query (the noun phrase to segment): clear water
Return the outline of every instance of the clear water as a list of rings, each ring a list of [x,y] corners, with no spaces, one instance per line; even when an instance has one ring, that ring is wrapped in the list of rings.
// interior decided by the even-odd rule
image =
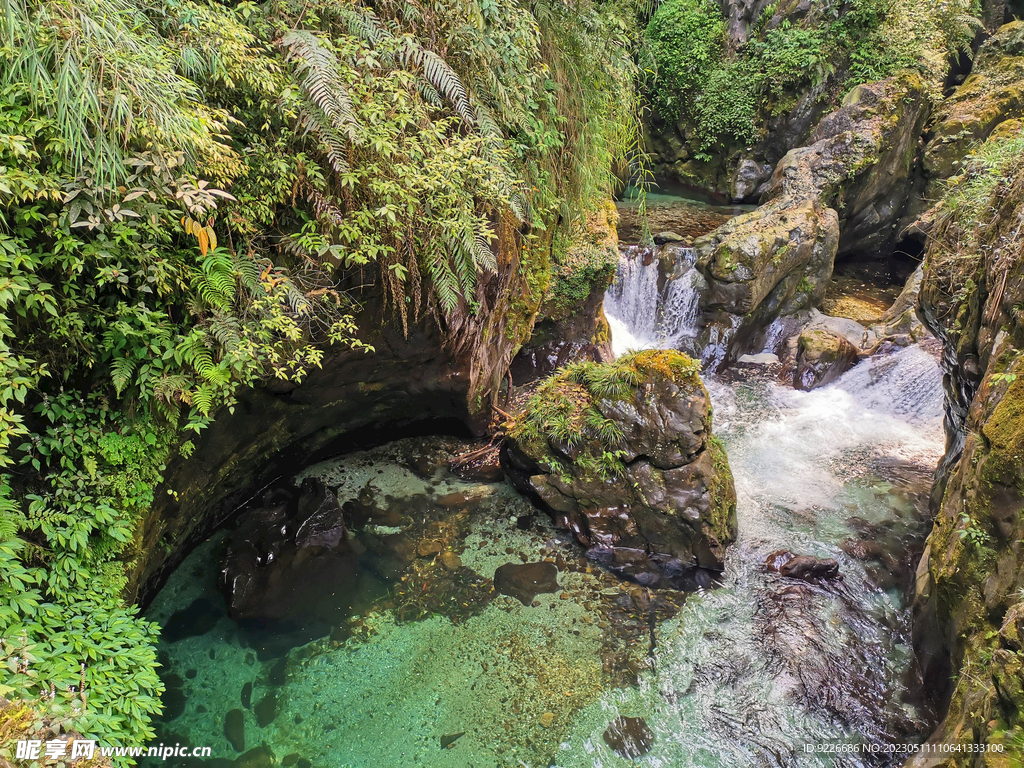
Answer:
[[[400,586],[353,618],[354,637],[325,638],[267,660],[224,614],[205,634],[160,644],[168,676],[177,675],[177,716],[160,725],[163,741],[213,746],[213,756],[233,760],[238,754],[224,737],[224,716],[231,709],[244,709],[246,749],[269,745],[279,761],[290,755],[318,767],[437,766],[646,766],[697,767],[896,765],[880,756],[831,756],[805,753],[802,745],[840,739],[882,744],[921,739],[929,727],[929,714],[915,705],[905,573],[926,530],[919,503],[942,449],[940,372],[932,356],[914,346],[890,357],[864,361],[831,386],[803,394],[759,380],[707,382],[715,404],[715,429],[727,446],[739,498],[740,539],[730,550],[721,588],[689,596],[679,613],[655,626],[653,651],[645,622],[623,608],[637,590],[584,563],[574,548],[540,516],[524,531],[516,523],[532,511],[506,484],[466,484],[439,468],[427,480],[410,471],[407,455],[431,441],[405,441],[308,468],[349,499],[370,481],[402,509],[456,492],[470,498],[464,508],[422,513],[456,525],[462,565],[488,580],[501,563],[564,557],[560,594],[539,594],[533,606],[499,594],[462,617],[453,613],[412,621],[398,613],[420,584]],[[200,596],[219,601],[215,583],[222,533],[198,547],[172,576],[147,613],[162,622]],[[762,561],[777,548],[839,560],[843,580],[833,585],[808,585],[765,572]],[[644,718],[656,736],[649,754],[632,761],[616,756],[601,737],[610,722],[619,715]],[[269,693],[277,695],[277,717],[260,728],[253,709]],[[252,683],[251,708],[241,707],[240,691]],[[860,546],[874,549],[863,560],[846,553]],[[414,568],[429,576],[431,564],[420,558]],[[465,734],[444,750],[442,736]],[[624,665],[638,673],[629,681],[620,673]],[[434,441],[439,453],[459,446]]]

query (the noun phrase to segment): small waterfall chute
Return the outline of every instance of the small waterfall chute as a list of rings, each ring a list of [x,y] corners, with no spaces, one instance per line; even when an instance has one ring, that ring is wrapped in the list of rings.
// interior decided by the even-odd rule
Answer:
[[[695,265],[696,249],[672,245],[661,249],[627,246],[621,248],[615,280],[605,295],[604,308],[612,329],[612,344],[616,355],[635,349],[666,348],[692,350],[697,334],[696,324],[700,314],[700,294],[706,283]]]

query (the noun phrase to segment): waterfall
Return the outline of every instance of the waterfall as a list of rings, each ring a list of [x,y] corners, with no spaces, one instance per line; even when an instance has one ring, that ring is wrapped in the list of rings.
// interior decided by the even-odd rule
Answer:
[[[705,281],[694,265],[696,257],[695,249],[676,246],[655,249],[624,245],[621,249],[615,280],[605,295],[604,306],[612,331],[612,344],[616,355],[635,349],[663,348],[690,349],[697,335],[696,322],[700,314],[699,299]]]

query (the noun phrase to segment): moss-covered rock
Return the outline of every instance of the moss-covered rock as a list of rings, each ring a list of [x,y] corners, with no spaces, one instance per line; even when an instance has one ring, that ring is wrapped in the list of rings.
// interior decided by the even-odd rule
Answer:
[[[1007,751],[974,757],[950,753],[938,762],[911,761],[911,765],[968,766],[1017,766],[1024,751],[1024,693],[1021,673],[1020,636],[1024,579],[1024,324],[1024,245],[1017,233],[1024,212],[1024,136],[989,139],[963,174],[957,177],[937,210],[919,298],[919,314],[942,341],[947,397],[948,452],[940,467],[933,499],[936,520],[918,571],[913,640],[929,686],[948,707],[944,719],[930,740],[935,744],[1002,744]]]
[[[604,294],[614,277],[618,258],[617,213],[615,205],[607,199],[597,209],[575,224],[557,228],[551,241],[548,262],[550,273],[531,335],[512,363],[511,372],[515,384],[523,384],[551,374],[560,366],[579,360],[601,361],[611,359],[611,335],[602,307]]]
[[[808,391],[835,381],[857,361],[858,351],[845,337],[824,329],[809,329],[800,334],[797,347],[797,365],[794,384],[796,388]]]
[[[929,108],[925,84],[917,73],[906,74],[853,89],[841,107],[824,118],[815,130],[811,145],[790,151],[777,166],[766,195],[767,202],[754,211],[732,219],[717,230],[696,241],[697,264],[710,286],[701,299],[705,329],[706,360],[731,360],[761,344],[764,330],[778,317],[812,307],[824,297],[837,253],[882,249],[895,240],[910,184],[910,173],[917,144]],[[725,352],[710,346],[712,336],[727,337]]]
[[[605,364],[582,363],[570,366],[543,382],[511,423],[504,460],[516,485],[539,500],[560,526],[571,530],[592,556],[620,574],[652,586],[692,586],[708,579],[702,572],[722,569],[725,548],[736,536],[736,496],[724,449],[711,435],[711,403],[699,376],[699,364],[679,352],[644,350]]]
[[[950,98],[945,100],[936,112],[932,136],[924,154],[923,163],[929,178],[929,191],[934,198],[941,193],[940,182],[958,172],[964,159],[975,145],[997,132],[1002,123],[1024,117],[1024,22],[1016,21],[1004,26],[983,44],[976,56],[971,73]]]

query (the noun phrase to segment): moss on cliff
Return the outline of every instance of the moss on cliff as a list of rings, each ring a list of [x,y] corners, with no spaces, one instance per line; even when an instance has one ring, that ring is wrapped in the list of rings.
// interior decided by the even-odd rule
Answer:
[[[932,738],[935,742],[1005,745],[1006,755],[988,754],[979,764],[950,755],[940,766],[1015,765],[1024,746],[1024,693],[1021,689],[1021,649],[1012,619],[1021,601],[1024,578],[1024,369],[1020,355],[1024,347],[1024,244],[1017,235],[1024,210],[1024,140],[1018,128],[994,135],[970,158],[963,172],[953,180],[936,210],[920,299],[921,314],[944,344],[952,439],[953,461],[947,474],[940,475],[942,495],[919,575],[915,634],[924,668],[953,668],[951,697],[946,717]]]

